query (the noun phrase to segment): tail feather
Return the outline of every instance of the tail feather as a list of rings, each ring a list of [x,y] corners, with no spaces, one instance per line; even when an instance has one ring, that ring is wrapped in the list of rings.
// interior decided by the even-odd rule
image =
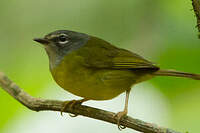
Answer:
[[[181,77],[192,78],[190,79],[200,80],[200,74],[196,74],[184,72],[181,72],[173,70],[159,70],[155,72],[154,75],[159,76],[170,76]]]

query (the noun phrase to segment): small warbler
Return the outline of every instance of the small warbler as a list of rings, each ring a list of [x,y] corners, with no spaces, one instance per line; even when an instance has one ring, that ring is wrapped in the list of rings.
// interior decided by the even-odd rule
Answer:
[[[157,66],[149,61],[138,55],[134,53],[124,49],[119,48],[115,46],[110,43],[99,38],[82,33],[66,30],[59,30],[48,34],[43,38],[35,38],[34,41],[41,43],[44,47],[46,51],[49,58],[50,70],[53,77],[57,84],[64,89],[69,92],[75,95],[82,97],[84,99],[78,100],[73,100],[70,102],[68,101],[63,107],[63,112],[70,103],[71,107],[75,104],[80,104],[86,101],[91,100],[108,100],[113,98],[124,92],[126,92],[125,106],[123,111],[116,114],[118,121],[118,126],[121,130],[120,122],[121,118],[127,115],[128,109],[128,99],[130,91],[132,86],[143,81],[150,79],[156,76],[171,76],[191,78],[191,79],[200,80],[200,75],[196,74],[175,71],[173,70],[162,70]]]

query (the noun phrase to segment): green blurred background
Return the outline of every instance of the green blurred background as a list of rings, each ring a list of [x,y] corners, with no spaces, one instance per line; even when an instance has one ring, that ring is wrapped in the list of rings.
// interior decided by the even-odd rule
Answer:
[[[39,0],[29,1],[25,0],[15,1],[0,0],[0,71],[4,72],[14,81],[32,95],[38,97],[67,99],[70,94],[66,93],[55,84],[49,72],[47,56],[44,50],[36,43],[31,40],[35,37],[41,37],[50,32],[60,29],[64,29],[73,30],[86,33],[100,37],[108,41],[117,46],[131,50],[158,64],[160,67],[180,70],[189,72],[200,73],[200,43],[197,37],[196,21],[190,0],[183,1],[181,0],[160,1],[138,0],[126,0],[122,1],[112,0],[56,0],[58,1]],[[138,104],[138,107],[129,108],[133,114],[137,110],[141,113],[137,118],[181,131],[194,133],[199,131],[200,115],[200,82],[186,79],[167,77],[158,77],[138,86],[142,91],[137,95],[137,91],[133,90],[131,97],[138,96],[138,98],[133,98],[134,102],[130,101],[129,105]],[[37,132],[52,131],[57,131],[57,128],[65,126],[65,129],[58,132],[67,132],[70,121],[65,125],[65,120],[69,119],[74,122],[70,126],[73,133],[75,126],[80,127],[79,123],[79,118],[72,119],[68,117],[62,118],[57,113],[39,112],[31,112],[11,97],[0,88],[0,132],[7,133],[36,130],[34,124],[45,125],[49,128],[40,129],[37,125]],[[94,131],[102,131],[108,124],[97,121],[96,126]],[[94,120],[85,118],[81,118],[84,123],[88,123],[85,128],[95,128],[91,125]],[[116,132],[116,126],[110,125],[108,130],[103,131]],[[48,124],[48,120],[41,123],[42,119],[48,119],[49,115],[51,116],[51,124]],[[110,104],[104,103],[100,108],[108,107],[113,108]],[[152,119],[147,119],[143,113],[149,114]],[[45,118],[37,119],[33,120],[33,117],[46,116]],[[89,132],[93,130],[81,130],[76,132]],[[150,102],[145,101],[145,96],[149,96]],[[63,119],[59,127],[56,123],[61,119]],[[117,100],[123,103],[123,97]],[[122,106],[122,104],[117,104],[114,106]],[[142,98],[144,102],[140,104]],[[28,128],[22,126],[29,125]],[[124,131],[132,131],[127,129]],[[95,105],[99,104],[96,101]],[[157,114],[160,114],[159,119]],[[130,113],[131,116],[135,116]]]

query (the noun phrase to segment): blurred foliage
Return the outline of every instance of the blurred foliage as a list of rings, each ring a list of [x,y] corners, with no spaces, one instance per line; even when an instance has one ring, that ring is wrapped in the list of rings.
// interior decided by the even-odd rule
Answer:
[[[31,39],[35,37],[40,37],[52,31],[59,29],[68,29],[82,32],[97,36],[109,41],[114,44],[133,51],[140,54],[148,59],[158,63],[163,68],[167,68],[196,73],[200,73],[200,46],[197,37],[197,31],[195,28],[196,22],[190,1],[173,0],[169,1],[129,0],[123,1],[109,0],[66,0],[51,1],[45,0],[41,1],[37,0],[31,1],[24,0],[16,1],[12,1],[0,0],[0,62],[0,70],[5,72],[12,79],[29,93],[35,96],[41,92],[43,87],[50,82],[53,82],[48,69],[48,62],[46,54],[43,49]],[[168,77],[158,77],[149,81],[167,97],[171,104],[172,116],[171,115],[172,126],[176,129],[186,131],[197,132],[199,128],[198,124],[200,120],[199,112],[200,102],[200,83],[192,80]],[[18,109],[23,107],[17,101],[13,100],[10,96],[0,89],[0,103],[1,107],[0,114],[0,133],[2,127],[15,115]]]

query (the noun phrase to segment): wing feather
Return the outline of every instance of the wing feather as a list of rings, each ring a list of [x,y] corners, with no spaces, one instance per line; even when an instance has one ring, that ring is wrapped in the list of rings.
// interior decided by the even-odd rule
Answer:
[[[84,47],[79,50],[78,54],[82,57],[84,58],[83,65],[94,68],[99,69],[138,69],[157,70],[160,68],[158,67],[152,63],[140,56],[127,50],[118,48],[103,40],[95,37],[92,37]]]

